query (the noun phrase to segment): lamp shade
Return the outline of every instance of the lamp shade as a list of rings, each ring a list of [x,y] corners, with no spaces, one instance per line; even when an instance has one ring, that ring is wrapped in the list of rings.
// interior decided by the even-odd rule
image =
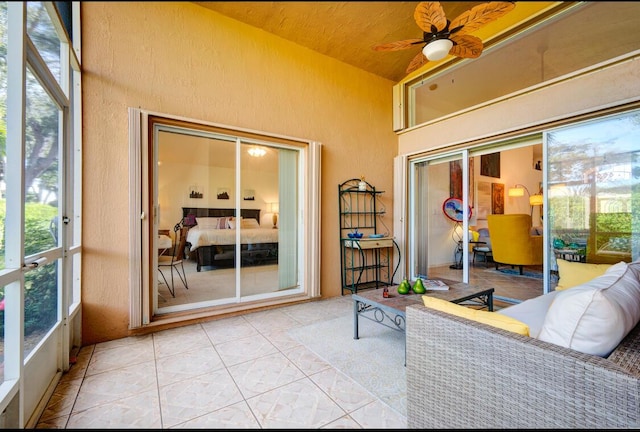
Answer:
[[[514,187],[508,189],[508,196],[513,197],[520,197],[524,196],[524,188],[520,187]]]
[[[531,206],[538,206],[543,205],[543,196],[540,194],[535,194],[530,196],[529,201]]]
[[[448,39],[438,39],[429,43],[424,47],[422,51],[424,55],[427,59],[431,61],[435,61],[440,60],[447,56],[449,52],[453,46],[453,42]]]

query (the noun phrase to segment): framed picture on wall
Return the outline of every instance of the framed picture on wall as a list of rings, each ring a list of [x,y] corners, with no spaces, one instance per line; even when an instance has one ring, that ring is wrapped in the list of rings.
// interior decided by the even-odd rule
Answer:
[[[190,185],[189,188],[189,198],[194,199],[201,199],[203,198],[203,194],[198,185]]]
[[[484,176],[487,176],[496,178],[500,178],[500,152],[480,156],[480,161],[481,165],[480,174]]]
[[[449,163],[450,173],[450,197],[460,199],[462,199],[462,170],[460,161],[456,160]]]
[[[491,208],[492,214],[504,214],[504,184],[498,183],[491,183],[491,196],[492,194]]]
[[[459,160],[449,162],[450,174],[450,197],[462,199],[462,162]],[[474,187],[474,162],[473,158],[469,158],[469,205],[473,210],[474,206],[474,198],[475,194]]]
[[[477,220],[487,220],[487,215],[491,213],[491,184],[488,182],[478,182],[477,201],[477,209],[476,214]]]
[[[228,200],[230,199],[229,194],[229,189],[227,188],[218,188],[217,193],[217,199],[220,200]]]
[[[255,200],[255,190],[249,189],[245,189],[243,195],[243,200]]]

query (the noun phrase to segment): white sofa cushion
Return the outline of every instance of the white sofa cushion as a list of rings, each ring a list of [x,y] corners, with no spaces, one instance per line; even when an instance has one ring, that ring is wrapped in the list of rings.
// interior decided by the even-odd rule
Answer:
[[[550,306],[539,334],[538,339],[586,353],[606,357],[640,320],[640,262],[628,264],[621,262],[611,267],[602,275],[586,283],[558,293]]]
[[[542,327],[545,317],[550,306],[558,291],[552,291],[552,292],[529,299],[517,304],[498,310],[497,313],[506,315],[523,322],[529,326],[529,336],[537,338]]]

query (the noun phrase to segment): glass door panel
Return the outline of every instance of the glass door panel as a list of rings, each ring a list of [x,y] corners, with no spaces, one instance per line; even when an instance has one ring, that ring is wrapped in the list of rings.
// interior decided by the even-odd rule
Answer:
[[[239,302],[244,298],[257,299],[291,294],[291,289],[300,289],[299,260],[300,224],[298,220],[301,149],[280,144],[200,130],[193,130],[161,125],[155,134],[157,143],[156,187],[155,261],[158,266],[154,281],[155,313],[159,314]],[[179,256],[179,265],[171,266],[171,257]],[[180,232],[185,234],[184,244],[180,244]]]
[[[594,263],[616,263],[622,261],[629,262],[637,259],[640,255],[640,202],[638,193],[640,182],[640,149],[637,144],[640,140],[640,112],[635,112],[597,120],[552,131],[546,134],[548,161],[548,219],[550,259],[552,270],[557,268],[556,259]]]
[[[416,240],[411,247],[410,256],[410,279],[440,277],[463,281],[464,258],[469,254],[464,254],[463,221],[462,216],[463,190],[463,182],[469,180],[463,173],[461,156],[456,155],[414,163],[411,181],[411,199],[409,217],[409,225],[412,232],[408,237]]]
[[[232,301],[236,298],[235,261],[236,245],[236,180],[236,140],[232,137],[225,137],[198,131],[190,131],[166,128],[157,133],[157,221],[158,246],[158,269],[156,281],[158,313],[205,307]]]
[[[61,111],[29,69],[27,69],[26,128],[25,144],[24,237],[24,262],[32,263],[25,275],[24,308],[24,319],[25,355],[31,351],[53,327],[58,322],[58,261],[45,263],[56,255],[44,253],[59,246],[59,210],[60,198],[59,193],[61,161],[59,155],[59,136]]]
[[[279,228],[280,224],[279,211],[280,196],[279,191],[279,149],[260,143],[242,141],[240,148],[240,177],[241,193],[239,197],[242,218],[238,227],[240,238],[240,296],[249,297],[278,291],[278,276]]]
[[[241,210],[245,216],[242,220],[240,229],[241,243],[240,251],[241,273],[241,297],[259,295],[279,295],[300,285],[298,278],[298,224],[297,217],[298,199],[299,151],[266,144],[243,141],[240,152],[242,193],[241,198]]]

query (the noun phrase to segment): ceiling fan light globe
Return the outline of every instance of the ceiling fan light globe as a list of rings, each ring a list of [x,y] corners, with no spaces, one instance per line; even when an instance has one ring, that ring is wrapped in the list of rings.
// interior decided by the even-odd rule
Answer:
[[[426,44],[422,51],[424,55],[428,60],[433,61],[437,61],[442,59],[446,57],[453,46],[453,42],[448,39],[438,39]]]

